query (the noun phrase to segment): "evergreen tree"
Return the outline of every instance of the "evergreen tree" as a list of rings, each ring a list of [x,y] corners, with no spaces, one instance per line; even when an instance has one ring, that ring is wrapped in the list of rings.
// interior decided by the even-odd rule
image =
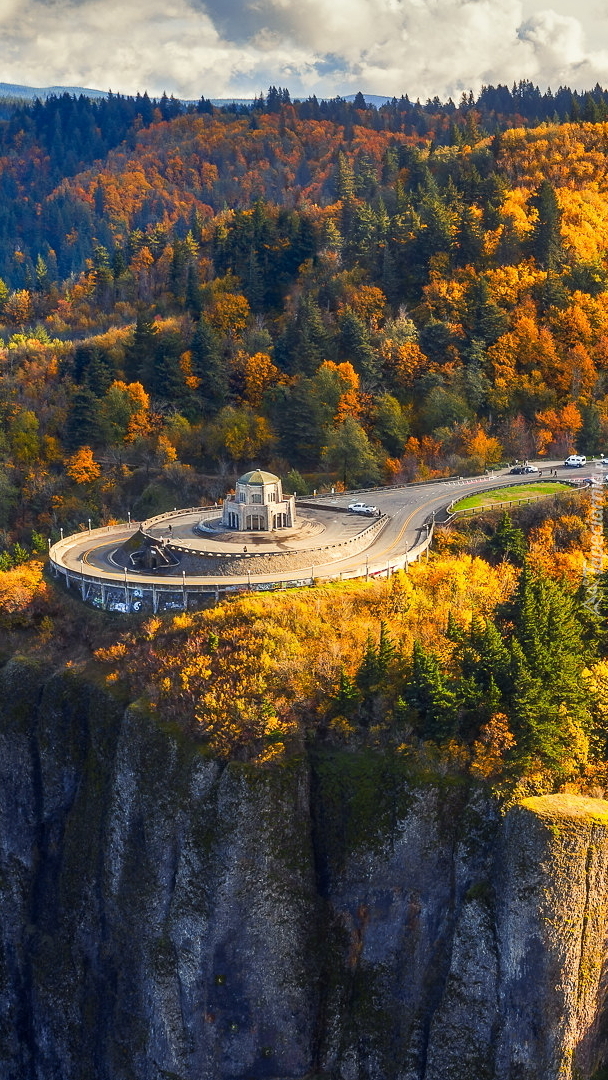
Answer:
[[[529,244],[531,253],[541,268],[548,270],[556,266],[562,258],[561,212],[554,188],[546,178],[541,183],[529,201],[531,207],[537,211],[537,218],[534,224]]]
[[[484,276],[479,276],[467,290],[462,321],[467,337],[470,350],[474,342],[479,342],[486,346],[493,345],[506,330],[508,326],[508,320],[502,309],[491,299],[487,282]]]
[[[202,293],[198,268],[194,261],[188,266],[185,302],[189,314],[195,319],[200,317],[202,309]]]
[[[340,231],[346,242],[349,242],[354,215],[355,205],[355,179],[353,167],[351,162],[341,150],[338,155],[337,174],[337,195],[342,205],[340,224]]]
[[[513,623],[511,674],[513,688],[511,702],[512,729],[518,740],[518,751],[530,758],[537,756],[547,768],[559,772],[571,768],[572,761],[584,754],[584,744],[592,726],[591,702],[582,672],[593,658],[593,652],[583,638],[583,627],[576,615],[576,601],[558,585],[524,566],[516,592],[502,613]]]
[[[276,343],[274,356],[276,364],[287,373],[300,373],[307,376],[313,375],[326,357],[328,338],[318,306],[312,297],[304,296],[300,302],[295,318],[290,320],[285,330]]]
[[[537,304],[540,316],[544,316],[553,308],[563,310],[568,307],[571,302],[571,296],[564,284],[564,280],[561,275],[554,270],[549,269],[545,279],[535,284],[532,291],[533,296]]]
[[[365,325],[356,313],[351,308],[346,308],[339,318],[340,332],[339,345],[341,357],[351,363],[357,372],[368,384],[373,385],[377,383],[379,375],[379,361],[370,343],[369,338]]]
[[[483,240],[475,217],[470,207],[465,207],[462,213],[456,237],[456,245],[455,262],[459,267],[470,266],[479,267],[482,258],[483,248]]]
[[[598,408],[594,403],[591,403],[580,406],[580,410],[583,421],[583,425],[577,436],[577,445],[579,452],[591,457],[599,452],[602,444],[602,425],[601,416]]]
[[[119,246],[115,246],[112,255],[112,273],[115,280],[117,280],[127,270],[127,265],[123,249]]]
[[[318,466],[326,434],[324,408],[315,393],[312,379],[301,379],[292,387],[278,386],[271,392],[268,403],[272,423],[278,434],[280,452],[293,464],[306,470]]]
[[[455,238],[454,215],[445,204],[434,181],[430,179],[426,184],[426,189],[418,207],[419,225],[416,231],[416,238],[409,253],[412,265],[411,272],[416,282],[425,284],[429,262],[432,257],[440,254],[451,255],[453,242]]]
[[[386,624],[383,619],[380,624],[380,633],[377,654],[377,661],[379,677],[381,679],[387,675],[394,660],[396,651],[393,643],[387,631]]]
[[[446,636],[448,640],[454,643],[461,643],[465,638],[465,634],[463,629],[459,622],[456,620],[452,610],[450,609],[448,613],[446,632]]]
[[[97,446],[102,440],[102,433],[99,415],[99,400],[87,387],[83,387],[75,393],[70,406],[64,432],[64,445],[67,450],[74,451],[83,446]]]
[[[189,250],[185,241],[175,238],[172,245],[172,255],[169,276],[169,284],[171,291],[177,300],[184,300],[185,296],[187,277],[189,262]]]
[[[380,672],[378,660],[378,651],[376,646],[373,641],[371,633],[369,633],[362,661],[360,665],[355,679],[357,687],[361,690],[364,695],[371,693],[376,689],[378,683]]]
[[[527,544],[524,532],[515,526],[510,515],[505,510],[490,540],[490,547],[500,558],[504,558],[518,566],[523,566],[527,553]]]
[[[285,478],[284,485],[285,490],[290,493],[294,493],[300,496],[305,496],[310,494],[310,487],[299,471],[295,469],[290,469]]]
[[[443,321],[431,318],[421,329],[419,335],[419,343],[422,350],[429,359],[436,363],[446,363],[450,358],[450,353],[455,343],[455,337],[452,328]]]
[[[40,254],[39,254],[36,261],[35,272],[35,287],[37,292],[47,292],[50,283],[49,278],[48,266],[46,262]]]
[[[183,373],[180,361],[180,356],[183,350],[183,342],[180,334],[173,334],[158,336],[155,343],[155,349],[142,374],[142,380],[143,384],[152,397],[161,402],[182,405],[187,397]]]
[[[84,381],[95,396],[101,398],[106,392],[111,384],[117,377],[118,373],[111,355],[100,348],[93,348],[86,371]]]
[[[392,253],[388,241],[383,244],[381,283],[383,293],[391,304],[397,304],[402,297],[402,284],[398,272],[396,262]]]
[[[105,309],[110,306],[112,300],[114,279],[112,271],[109,253],[104,245],[98,245],[94,248],[93,255],[93,278],[95,285],[95,293],[96,299],[101,308]]]
[[[456,655],[464,679],[473,677],[486,695],[492,682],[506,701],[512,691],[511,654],[509,648],[495,623],[489,619],[484,620],[473,618],[468,636],[464,638]]]
[[[338,692],[334,699],[334,707],[331,711],[335,711],[337,715],[348,717],[352,717],[356,710],[360,697],[359,692],[355,684],[342,668],[341,671]]]
[[[192,368],[193,374],[201,380],[198,390],[204,412],[208,415],[214,415],[226,404],[228,396],[228,374],[217,334],[205,317],[201,315],[193,336],[191,344]]]
[[[457,716],[456,712],[457,702],[455,694],[441,670],[437,657],[430,651],[425,650],[419,642],[415,642],[412,657],[412,671],[405,688],[404,697],[417,716],[416,727],[423,738],[438,740],[448,737],[454,732]]]
[[[127,382],[142,381],[143,376],[149,365],[155,349],[156,329],[148,315],[144,312],[140,312],[137,317],[136,324],[134,329],[132,342],[128,345],[125,351],[124,374]]]

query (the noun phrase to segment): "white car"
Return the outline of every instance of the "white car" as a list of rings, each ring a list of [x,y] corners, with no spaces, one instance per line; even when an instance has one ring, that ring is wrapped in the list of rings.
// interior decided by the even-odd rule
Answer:
[[[356,502],[349,505],[348,509],[350,512],[367,515],[375,515],[379,512],[376,506],[366,504],[362,502]]]
[[[582,455],[571,455],[565,460],[564,465],[570,467],[581,468],[585,466],[587,462],[586,456]]]

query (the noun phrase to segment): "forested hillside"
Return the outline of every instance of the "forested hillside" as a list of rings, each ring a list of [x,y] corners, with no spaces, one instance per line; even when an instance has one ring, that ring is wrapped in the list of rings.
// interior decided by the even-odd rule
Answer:
[[[600,451],[608,445],[608,334],[606,168],[608,133],[605,92],[542,94],[528,83],[512,88],[489,88],[458,103],[392,101],[378,110],[358,100],[292,103],[287,92],[273,88],[251,108],[215,109],[206,99],[187,107],[174,100],[60,98],[17,107],[7,104],[0,125],[1,378],[0,515],[6,566],[59,530],[149,512],[222,494],[249,463],[270,465],[299,493],[330,483],[357,486],[449,473],[477,472],[508,458]]]
[[[462,1080],[602,1080],[606,1073],[606,942],[608,938],[608,570],[600,571],[606,500],[599,488],[559,490],[508,514],[494,509],[435,529],[427,558],[387,576],[257,592],[251,579],[205,610],[190,611],[184,571],[181,610],[115,612],[86,604],[82,554],[81,589],[65,589],[48,573],[47,545],[66,533],[223,497],[246,467],[267,466],[300,494],[480,472],[510,460],[608,452],[608,92],[546,92],[522,82],[451,102],[295,102],[274,86],[250,107],[215,108],[210,102],[64,96],[29,105],[0,101],[0,788],[5,807],[0,846],[1,1075],[40,1080],[260,1077]]]

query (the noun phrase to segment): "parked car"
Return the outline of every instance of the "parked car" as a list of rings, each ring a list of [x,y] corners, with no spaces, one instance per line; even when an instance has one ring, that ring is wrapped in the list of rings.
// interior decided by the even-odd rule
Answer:
[[[585,466],[587,462],[586,456],[580,455],[571,455],[565,459],[564,465],[570,467],[576,467],[581,468]]]
[[[514,467],[510,470],[510,474],[530,474],[539,472],[539,468],[534,465],[524,464],[526,465],[519,465]]]
[[[360,502],[356,502],[349,505],[348,509],[350,512],[367,515],[376,515],[378,511],[377,507]]]

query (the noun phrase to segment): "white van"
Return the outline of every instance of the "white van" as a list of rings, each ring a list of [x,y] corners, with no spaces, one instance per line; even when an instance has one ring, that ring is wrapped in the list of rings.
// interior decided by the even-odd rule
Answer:
[[[585,466],[587,462],[586,456],[576,455],[571,455],[565,460],[564,465],[570,467],[576,467],[581,468]]]

